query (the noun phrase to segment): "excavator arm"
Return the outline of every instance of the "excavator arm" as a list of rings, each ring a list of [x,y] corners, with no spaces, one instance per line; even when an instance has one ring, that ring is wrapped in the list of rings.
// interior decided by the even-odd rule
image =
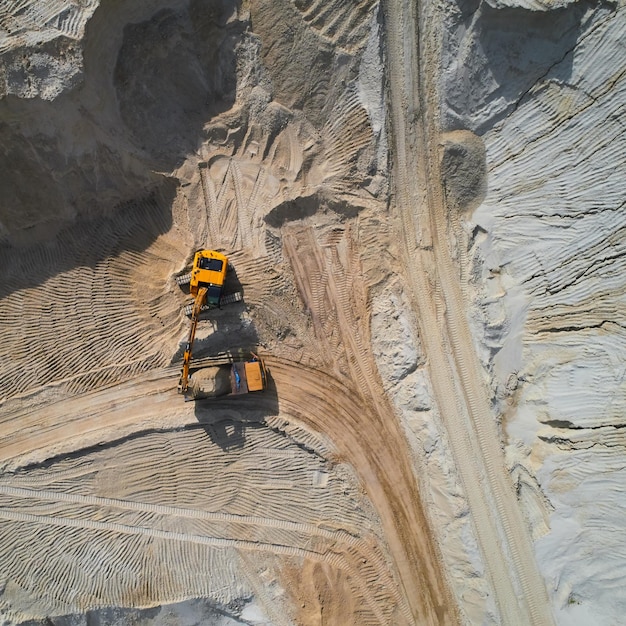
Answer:
[[[188,391],[189,383],[189,376],[190,364],[192,356],[192,349],[195,337],[199,317],[207,295],[207,288],[203,287],[198,290],[193,307],[192,311],[190,329],[187,342],[184,353],[183,360],[183,366],[180,380],[178,386],[178,392],[183,394]]]

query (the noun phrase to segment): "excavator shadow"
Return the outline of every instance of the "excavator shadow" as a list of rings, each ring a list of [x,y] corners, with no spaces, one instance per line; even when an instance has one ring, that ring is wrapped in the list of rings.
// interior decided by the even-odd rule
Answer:
[[[228,264],[228,269],[224,283],[224,294],[226,297],[230,294],[235,293],[240,293],[245,297],[243,286],[238,276],[236,268],[232,264]]]
[[[195,370],[202,361],[215,355],[223,355],[234,358],[250,352],[249,347],[258,345],[258,336],[255,328],[245,317],[246,306],[242,303],[237,303],[221,310],[212,310],[201,314],[198,333],[193,344],[193,358],[191,362],[191,373]],[[179,356],[182,358],[182,349]]]
[[[225,451],[237,450],[245,447],[245,433],[250,428],[258,428],[268,417],[278,415],[279,409],[278,397],[276,387],[271,375],[271,371],[267,369],[267,387],[263,391],[246,394],[242,396],[228,396],[194,401],[195,416],[199,424],[203,429],[212,443],[218,446]]]

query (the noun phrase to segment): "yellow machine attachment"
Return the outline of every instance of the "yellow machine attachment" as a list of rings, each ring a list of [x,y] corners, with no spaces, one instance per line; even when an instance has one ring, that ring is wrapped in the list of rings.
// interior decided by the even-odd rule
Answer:
[[[183,367],[178,387],[178,392],[183,394],[187,393],[189,385],[189,374],[193,343],[195,339],[196,330],[200,314],[206,298],[208,290],[208,287],[200,287],[197,291],[195,300],[192,312],[190,329],[187,343],[185,348],[183,360]]]

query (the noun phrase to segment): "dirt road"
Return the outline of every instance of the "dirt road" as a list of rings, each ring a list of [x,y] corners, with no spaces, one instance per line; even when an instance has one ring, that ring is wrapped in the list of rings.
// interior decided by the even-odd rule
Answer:
[[[398,571],[402,592],[396,592],[393,601],[398,611],[393,623],[454,623],[455,619],[438,564],[437,553],[430,536],[417,491],[402,436],[389,408],[383,413],[381,401],[369,403],[348,380],[339,380],[322,371],[302,367],[298,364],[270,357],[266,360],[278,390],[280,415],[303,423],[328,436],[336,447],[338,457],[347,461],[356,468],[382,521],[386,539]],[[34,460],[75,450],[78,433],[86,444],[106,443],[107,439],[117,439],[129,429],[134,432],[142,423],[147,429],[155,425],[153,417],[166,415],[180,425],[197,423],[194,413],[181,407],[181,401],[173,387],[176,377],[172,367],[128,383],[60,403],[57,410],[49,406],[6,423],[7,436],[0,443],[0,460],[10,466],[13,458]],[[0,492],[10,495],[62,502],[77,500],[66,493],[51,491],[30,494],[8,483]],[[4,509],[0,514],[1,518],[28,523],[49,524],[59,527],[77,525],[74,521],[52,520]],[[369,555],[375,567],[370,581],[364,580],[361,586],[365,599],[376,590],[371,581],[390,576],[383,563]],[[89,524],[91,530],[153,535],[152,531],[95,522]],[[83,498],[79,501],[95,506],[121,506],[120,502]],[[222,545],[218,540],[171,537],[164,535],[160,538]],[[371,606],[382,600],[387,609],[378,613],[379,623],[386,623],[389,599],[371,598]],[[188,516],[197,514],[165,510],[157,512]],[[264,399],[254,399],[255,410],[263,407]],[[143,506],[132,502],[122,506],[133,509]],[[215,409],[229,406],[228,402],[217,402]],[[393,591],[395,584],[389,581],[384,588]]]
[[[489,406],[488,392],[474,348],[465,313],[467,306],[462,294],[459,269],[454,266],[449,245],[447,212],[442,193],[438,151],[438,116],[437,69],[438,21],[421,2],[418,6],[400,0],[383,3],[385,9],[391,110],[395,148],[396,198],[399,226],[404,238],[407,276],[410,282],[415,310],[419,312],[419,334],[425,346],[435,393],[469,505],[480,547],[502,622],[508,624],[551,624],[552,620],[544,583],[535,564],[531,541],[506,469],[495,418]]]

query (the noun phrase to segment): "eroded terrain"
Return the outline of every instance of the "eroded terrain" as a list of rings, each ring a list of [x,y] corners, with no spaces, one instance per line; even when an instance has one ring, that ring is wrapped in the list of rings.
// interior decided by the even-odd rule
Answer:
[[[7,623],[146,623],[287,624],[582,623],[592,613],[609,623],[624,601],[620,511],[624,393],[619,314],[623,307],[622,239],[623,65],[614,62],[624,24],[622,6],[492,3],[475,6],[418,3],[169,0],[58,2],[21,2],[0,9],[0,126],[4,140],[0,208],[0,433],[0,614]],[[199,327],[193,358],[202,363],[254,348],[267,362],[272,382],[263,395],[185,403],[176,389],[188,321],[181,311],[189,296],[174,283],[200,246],[222,250],[233,264],[228,287],[243,290],[244,301],[205,316]],[[557,38],[543,26],[549,10],[565,33]],[[591,544],[600,545],[601,558],[588,557]],[[602,504],[592,516],[592,489]]]

